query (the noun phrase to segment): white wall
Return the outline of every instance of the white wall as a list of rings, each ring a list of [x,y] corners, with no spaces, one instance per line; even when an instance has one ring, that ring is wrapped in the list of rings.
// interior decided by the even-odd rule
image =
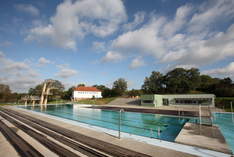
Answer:
[[[102,98],[101,92],[93,91],[73,91],[73,97],[74,99],[85,98],[94,98],[92,97],[98,98]]]

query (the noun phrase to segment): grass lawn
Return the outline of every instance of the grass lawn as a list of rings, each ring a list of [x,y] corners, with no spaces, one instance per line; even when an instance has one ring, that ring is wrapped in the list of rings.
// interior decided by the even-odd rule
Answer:
[[[71,101],[67,100],[59,99],[61,100],[57,100],[49,101],[48,104],[66,104],[73,103]]]
[[[75,103],[84,104],[93,104],[100,105],[107,104],[116,98],[117,97],[111,97],[109,98],[92,99],[87,99],[76,101]],[[48,104],[66,104],[73,103],[75,102],[72,102],[68,100],[63,100],[61,99],[56,101],[49,101]],[[7,105],[24,105],[24,104],[8,103],[0,103],[0,106]],[[29,104],[27,105],[32,105],[30,104]]]
[[[107,98],[93,99],[86,99],[77,101],[76,103],[83,104],[91,104],[100,105],[107,104],[117,98],[115,97],[109,97],[111,98]]]
[[[10,103],[0,103],[0,106],[9,105],[21,105],[23,104]]]

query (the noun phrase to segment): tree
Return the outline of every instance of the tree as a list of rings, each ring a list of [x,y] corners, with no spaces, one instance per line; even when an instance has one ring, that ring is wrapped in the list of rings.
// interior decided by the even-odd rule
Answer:
[[[185,93],[196,92],[196,91],[200,86],[201,81],[199,69],[193,68],[189,69],[179,68],[175,68],[164,75],[159,72],[153,71],[150,76],[145,78],[144,83],[142,86],[142,89],[145,94],[155,94],[174,93]]]
[[[82,83],[83,84],[78,84],[77,87],[81,87],[86,85]]]
[[[127,89],[127,81],[125,79],[121,78],[117,79],[119,80],[114,81],[112,89],[117,93],[117,95],[121,96],[121,95],[125,94],[124,93]]]
[[[51,82],[46,84],[48,85],[46,86],[50,86],[51,88],[50,93],[53,94],[49,96],[49,101],[55,99],[57,97],[61,97],[63,96],[64,86],[60,81],[56,80],[54,80],[50,79]],[[46,80],[40,84],[36,85],[34,88],[30,88],[28,92],[29,95],[34,95],[39,96],[41,95],[43,86],[45,81],[48,81]]]
[[[133,97],[140,96],[142,93],[142,91],[140,90],[131,89],[133,90],[129,90],[127,93],[127,94],[129,97]]]
[[[215,87],[215,85],[219,83],[220,80],[216,78],[212,78],[211,76],[207,75],[201,75],[200,78],[200,84],[198,88],[198,90],[206,93],[214,93]]]
[[[42,92],[43,84],[39,84],[37,85],[33,88],[30,88],[28,92],[29,96],[30,95],[40,96]]]
[[[149,94],[159,93],[163,93],[164,89],[164,80],[163,75],[159,72],[153,71],[150,76],[151,77],[146,77],[144,81],[144,84],[142,85],[142,89],[144,93]]]
[[[72,95],[73,97],[73,92],[75,87],[74,86],[70,87],[67,91],[64,91],[62,98],[66,100],[71,100]]]
[[[0,102],[8,102],[9,100],[11,95],[11,91],[9,86],[4,84],[0,84]]]
[[[213,85],[214,87],[214,93],[216,96],[223,97],[233,97],[234,95],[234,84],[233,84],[231,79],[229,78],[225,78],[220,80],[219,81],[217,84]]]
[[[103,92],[107,87],[103,85],[93,85],[93,87],[95,87]]]
[[[195,68],[192,68],[185,71],[187,71],[186,75],[187,73],[187,77],[189,81],[190,85],[190,90],[196,90],[200,85],[201,81],[199,69]]]
[[[65,88],[63,84],[59,81],[57,80],[52,80],[53,82],[49,85],[52,87],[51,92],[53,95],[56,95],[61,97]]]
[[[118,96],[118,93],[114,90],[107,87],[102,91],[102,95],[105,99],[105,97],[113,97]]]
[[[0,93],[11,93],[11,91],[9,85],[1,84],[0,85]]]
[[[189,69],[187,70],[183,68],[175,68],[167,73],[164,78],[165,80],[166,88],[166,92],[169,93],[187,93],[191,91],[191,90],[195,90],[199,87],[200,81],[200,73],[198,69],[194,68]]]

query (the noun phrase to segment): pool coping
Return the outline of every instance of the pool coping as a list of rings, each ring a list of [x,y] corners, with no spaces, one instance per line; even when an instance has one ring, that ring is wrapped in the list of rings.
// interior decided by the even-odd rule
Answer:
[[[123,132],[121,132],[121,137],[124,138],[128,139],[129,138],[134,140],[152,145],[161,147],[177,151],[194,155],[202,156],[215,157],[213,156],[222,157],[230,156],[231,155],[220,152],[212,150],[201,148],[195,146],[191,146],[177,143],[173,142],[170,142],[153,138],[145,137],[131,134]],[[44,113],[42,113],[35,111],[25,109],[15,106],[13,107],[27,112],[29,112],[35,114],[37,114],[49,118],[65,122],[66,123],[82,127],[88,129],[99,132],[103,132],[111,136],[118,136],[118,131],[113,130],[104,128],[83,123],[77,121],[64,118],[62,118]],[[79,104],[81,108],[83,108],[82,105]],[[23,106],[25,105],[21,105],[19,106]],[[54,104],[49,104],[52,105]]]

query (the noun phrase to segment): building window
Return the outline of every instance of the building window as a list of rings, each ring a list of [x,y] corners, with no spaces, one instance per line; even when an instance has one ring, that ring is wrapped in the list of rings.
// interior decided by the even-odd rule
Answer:
[[[168,106],[169,104],[169,100],[167,99],[163,99],[163,105]]]
[[[153,102],[153,100],[143,100],[143,103],[148,103],[152,104]]]
[[[212,98],[179,98],[175,99],[175,104],[178,105],[193,105],[195,104],[200,105],[198,104],[204,105],[208,105],[212,103]]]

